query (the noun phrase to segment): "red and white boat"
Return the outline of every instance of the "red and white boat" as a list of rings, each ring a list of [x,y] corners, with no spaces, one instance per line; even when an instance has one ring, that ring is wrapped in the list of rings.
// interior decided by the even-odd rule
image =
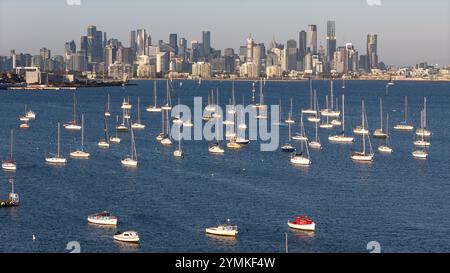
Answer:
[[[310,219],[306,216],[297,216],[294,221],[288,221],[288,226],[291,228],[301,230],[311,231],[315,231],[315,223]]]

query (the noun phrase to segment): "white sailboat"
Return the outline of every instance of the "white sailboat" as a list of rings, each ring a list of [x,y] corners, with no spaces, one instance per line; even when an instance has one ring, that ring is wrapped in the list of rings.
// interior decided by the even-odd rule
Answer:
[[[217,115],[215,116],[216,120],[216,142],[209,145],[208,150],[210,153],[215,154],[223,154],[225,150],[220,147],[219,138],[219,126],[223,126],[219,123],[219,115]],[[216,91],[217,103],[217,107],[219,106],[219,102],[218,87]]]
[[[345,136],[345,97],[343,93],[342,96],[342,132],[338,134],[327,137],[330,142],[341,143],[353,143],[354,139],[354,137],[349,136]]]
[[[362,111],[361,121],[361,125],[358,126],[353,129],[353,133],[357,135],[368,135],[369,133],[369,132],[368,128],[364,126],[365,122],[365,117],[364,110],[365,112],[364,105],[364,101],[362,101],[362,107],[361,111]]]
[[[368,134],[363,134],[362,136],[362,140],[363,148],[361,152],[353,152],[351,156],[351,159],[356,161],[363,162],[369,162],[373,161],[373,159],[374,155],[372,146]],[[364,106],[364,101],[362,101],[362,130],[368,130],[367,118]],[[366,135],[369,143],[369,151],[367,151],[366,146]]]
[[[293,109],[292,108],[292,98],[291,96],[290,103],[290,111],[288,115],[288,119],[284,121],[286,122],[284,123],[291,124],[295,123],[294,119],[293,121],[292,113]]]
[[[107,103],[106,108],[104,113],[105,117],[109,117],[111,116],[110,107],[110,94],[108,93],[107,99]]]
[[[128,109],[122,109],[122,123],[116,125],[116,130],[120,132],[128,132],[129,130],[129,119],[126,118]]]
[[[243,110],[244,109],[241,109],[240,116],[240,123],[238,126],[239,133],[237,137],[236,138],[235,142],[242,145],[245,145],[249,143],[249,141],[250,140],[246,139],[246,133],[247,126],[245,122],[245,116]],[[245,103],[241,104],[244,105],[244,104]]]
[[[57,154],[52,156],[51,155],[47,155],[45,159],[45,160],[47,163],[56,164],[64,164],[67,162],[66,158],[62,157],[60,154],[60,123],[58,123],[57,148]]]
[[[127,98],[124,97],[121,107],[121,109],[129,110],[133,107],[132,106],[129,102],[129,97]]]
[[[373,134],[373,137],[376,138],[387,138],[387,134],[384,132],[383,127],[383,120],[382,103],[382,98],[380,98],[380,128],[376,129]]]
[[[74,92],[73,97],[73,120],[64,125],[64,127],[66,130],[75,131],[81,130],[81,126],[77,124],[77,120],[76,103],[76,96]]]
[[[256,117],[256,119],[267,119],[267,108],[265,104],[264,105],[264,100],[263,83],[262,78],[260,78],[260,86],[259,99],[259,103],[254,106],[258,109],[258,113]]]
[[[318,104],[317,93],[315,89],[314,91],[314,105],[313,107],[314,113],[313,115],[308,117],[307,120],[310,122],[316,123],[320,122],[320,112]]]
[[[170,132],[170,123],[169,114],[169,110],[163,108],[164,111],[163,112],[165,120],[163,124],[163,126],[166,125],[165,128],[164,134],[162,135],[161,136],[161,144],[165,146],[168,146],[172,144],[172,142]]]
[[[178,158],[182,158],[184,157],[184,153],[181,147],[181,140],[182,142],[181,133],[181,124],[179,124],[179,128],[178,143],[178,149],[176,149],[173,153],[174,157]]]
[[[319,127],[323,129],[329,129],[333,128],[333,126],[329,121],[330,116],[328,115],[324,115],[325,117],[325,121],[320,124]],[[328,96],[326,96],[326,112],[329,113],[333,112],[333,108],[329,108],[329,105]],[[321,112],[322,116],[324,112],[324,110],[323,109]]]
[[[331,80],[330,87],[330,106],[328,109],[328,105],[327,103],[327,108],[322,110],[321,113],[322,116],[331,117],[339,117],[340,113],[339,111],[335,111],[333,108],[334,101],[333,84],[333,80]]]
[[[319,136],[318,135],[318,123],[315,123],[315,139],[313,141],[309,142],[309,147],[313,149],[321,149],[322,145],[321,145]]]
[[[115,136],[111,136],[110,139],[110,143],[117,144],[119,144],[121,141],[121,139],[118,134],[118,130],[117,126],[119,125],[118,119],[120,118],[117,116],[116,117],[116,123],[115,132]]]
[[[341,126],[342,124],[341,120],[339,120],[339,117],[335,117],[331,122],[332,125],[336,127],[337,126]],[[337,97],[336,100],[336,104],[335,102],[336,111],[339,111],[339,101]]]
[[[109,148],[110,144],[109,143],[108,131],[106,117],[104,117],[104,138],[98,142],[98,146],[101,148]]]
[[[420,138],[415,140],[414,143],[415,146],[422,147],[427,147],[431,146],[431,142],[426,139],[424,134],[419,134],[421,135],[416,135],[416,138],[420,137]],[[424,118],[425,114],[424,111],[426,110],[422,110],[420,116],[421,120],[420,121],[420,128],[418,129],[424,130],[425,127],[424,126],[425,123]]]
[[[138,161],[136,147],[134,136],[133,129],[131,129],[131,152],[129,156],[121,160],[122,165],[129,167],[137,167]]]
[[[166,84],[166,104],[160,108],[163,110],[170,110],[172,109],[171,102],[171,98],[169,88],[169,82],[167,79]]]
[[[31,119],[28,117],[27,116],[27,106],[25,103],[25,106],[24,115],[19,117],[19,120],[23,122],[27,122]]]
[[[2,162],[2,169],[9,171],[15,171],[17,168],[13,155],[13,145],[14,133],[13,129],[11,129],[10,134],[10,157],[9,159]]]
[[[414,126],[409,124],[408,123],[408,98],[409,97],[405,96],[404,117],[404,121],[394,126],[395,131],[396,130],[403,131],[410,131],[414,129]]]
[[[378,151],[384,153],[392,153],[393,151],[393,150],[389,145],[388,143],[390,138],[389,131],[389,114],[387,114],[386,119],[386,143],[384,145],[380,145],[378,148]]]
[[[137,109],[138,113],[137,114],[138,117],[137,122],[134,123],[130,126],[134,129],[141,129],[139,130],[145,129],[145,125],[141,123],[141,119],[140,106],[140,98],[138,95],[138,104]]]
[[[293,153],[291,157],[290,162],[295,165],[300,165],[307,166],[311,164],[311,161],[308,147],[308,143],[307,139],[302,141],[301,142],[301,152],[299,153]],[[305,156],[304,151],[303,144],[306,150],[306,154]]]
[[[147,107],[146,110],[148,112],[160,112],[163,110],[159,107],[157,107],[157,90],[156,85],[157,83],[155,79],[154,81],[154,105],[152,106]]]
[[[424,134],[419,135],[421,136],[415,136],[421,138],[417,140],[414,143],[415,147],[416,147],[414,151],[412,153],[413,158],[416,159],[427,159],[428,157],[428,153],[427,149],[429,145],[430,147],[430,143],[425,140],[425,138]],[[423,125],[423,109],[421,112],[421,125]],[[420,127],[423,128],[423,126]]]
[[[74,151],[70,153],[70,156],[76,158],[89,158],[90,155],[91,154],[85,151],[84,150],[84,116],[82,113],[82,119],[81,128],[82,126],[81,133],[81,148],[78,150]]]
[[[291,153],[295,151],[295,147],[290,143],[291,141],[291,126],[292,122],[287,122],[288,126],[288,142],[284,144],[281,148],[283,152],[287,152]],[[292,107],[289,113],[289,116],[287,121],[293,121],[292,116]],[[291,107],[292,105],[292,98],[291,100]]]
[[[303,108],[302,113],[307,114],[316,114],[316,110],[314,108],[313,96],[312,79],[310,79],[310,107],[308,109],[304,109]]]
[[[29,119],[30,120],[34,120],[36,117],[36,113],[30,109],[28,109],[28,111],[26,113],[25,117]]]
[[[429,137],[432,134],[430,130],[427,129],[427,108],[426,97],[424,97],[423,117],[423,128],[418,128],[416,131],[416,135],[419,136]]]
[[[300,141],[304,141],[308,140],[304,126],[303,119],[303,111],[301,112],[300,123],[300,132],[296,135],[292,137],[292,139]]]

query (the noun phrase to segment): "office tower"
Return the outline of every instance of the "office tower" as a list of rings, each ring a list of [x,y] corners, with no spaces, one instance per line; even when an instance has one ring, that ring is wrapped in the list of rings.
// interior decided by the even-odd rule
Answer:
[[[287,70],[297,70],[297,44],[296,40],[292,39],[291,39],[287,41],[286,46],[286,57],[287,65],[286,63]]]
[[[92,36],[93,38],[96,34],[96,30],[97,32],[96,26],[92,25],[91,25],[87,27],[87,36]]]
[[[240,62],[244,63],[246,59],[247,55],[247,46],[240,46],[239,51],[239,56]]]
[[[64,54],[66,61],[70,59],[70,55],[76,53],[76,45],[74,40],[70,41],[72,42],[66,42],[64,48]]]
[[[303,30],[299,32],[299,43],[298,58],[298,62],[297,69],[300,71],[304,70],[304,58],[307,52],[307,35],[306,31]]]
[[[105,48],[107,44],[107,33],[105,32],[104,31],[103,36],[102,48]]]
[[[151,45],[152,45],[152,41],[151,36],[152,35],[148,34],[147,39],[147,47]]]
[[[87,36],[87,51],[86,49],[88,61],[90,63],[94,62],[94,47],[95,37],[93,36]]]
[[[334,54],[335,50],[336,52],[336,36],[335,21],[328,21],[327,24],[327,38],[326,36],[327,44],[327,52],[326,54],[327,58],[327,62],[331,64],[333,62]]]
[[[132,30],[131,32],[130,30],[130,46],[133,56],[136,56],[136,47],[137,49],[136,40],[136,31]],[[134,57],[133,58],[134,60]]]
[[[12,50],[10,51],[12,66],[11,64],[12,69],[15,69],[17,64],[17,57],[15,51],[16,50]]]
[[[255,63],[257,72],[258,74],[259,75],[263,69],[263,67],[265,63],[266,55],[265,50],[266,52],[264,43],[257,43],[259,44],[254,44],[253,49],[253,63]]]
[[[182,59],[185,60],[186,60],[187,41],[185,38],[179,38],[178,55],[184,58]]]
[[[116,47],[111,44],[108,44],[105,49],[105,67],[107,68],[111,65],[116,61],[117,49]]]
[[[51,50],[50,50],[46,48],[41,48],[40,51],[40,55],[42,59],[42,60],[46,60],[51,58]]]
[[[253,39],[250,34],[249,38],[247,38],[246,49],[247,49],[246,56],[246,62],[253,62],[253,49],[254,43]]]
[[[333,56],[334,62],[334,66],[333,64],[334,70],[338,73],[346,73],[348,69],[348,63],[347,48],[345,47],[338,47],[334,54],[334,58]]]
[[[80,50],[83,51],[87,52],[88,43],[87,40],[87,36],[81,36],[80,39]]]
[[[202,57],[208,56],[211,52],[211,35],[210,31],[204,31],[203,30],[202,35],[203,50],[204,56]]]
[[[377,46],[377,34],[368,34],[367,37],[367,56],[368,66],[369,70],[378,67],[378,63]]]
[[[103,32],[101,31],[97,31],[95,32],[94,41],[94,62],[101,62],[103,59],[103,51],[104,47],[103,38]]]
[[[307,52],[309,52],[313,54],[316,54],[317,52],[317,26],[315,25],[308,25],[307,40]]]
[[[178,41],[177,34],[173,33],[169,35],[169,44],[174,50],[174,52],[177,56],[178,52]]]
[[[147,47],[147,38],[148,40],[147,34],[145,29],[138,29],[136,35],[136,53],[137,57],[138,57],[142,55],[146,55]]]
[[[365,71],[369,71],[368,58],[368,56],[366,55],[361,55],[359,58],[359,68],[364,70]]]

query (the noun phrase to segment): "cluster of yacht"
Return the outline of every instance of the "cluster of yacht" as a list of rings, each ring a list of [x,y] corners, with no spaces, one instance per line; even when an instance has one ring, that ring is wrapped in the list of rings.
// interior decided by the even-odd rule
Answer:
[[[326,105],[324,109],[319,109],[316,91],[312,87],[312,82],[310,82],[310,108],[301,110],[300,121],[300,132],[291,138],[291,127],[295,122],[292,117],[292,98],[288,119],[284,122],[289,126],[288,137],[288,142],[281,147],[282,151],[292,154],[290,160],[292,164],[307,166],[311,164],[309,149],[321,149],[322,147],[318,133],[318,129],[330,129],[336,127],[341,127],[340,132],[328,136],[329,143],[353,143],[356,137],[361,137],[362,146],[360,151],[354,151],[350,156],[351,160],[362,162],[371,162],[374,158],[374,153],[371,141],[366,110],[364,100],[361,101],[361,115],[360,124],[352,129],[355,136],[346,135],[345,120],[345,96],[343,93],[341,98],[342,108],[342,112],[338,107],[339,103],[337,99],[335,100],[333,92],[333,81],[331,81],[330,88],[330,97],[326,96]],[[427,129],[426,114],[426,98],[424,98],[424,104],[421,113],[421,118],[420,127],[415,131],[416,138],[413,143],[415,148],[412,154],[413,158],[420,159],[426,159],[428,156],[427,148],[431,145],[429,139],[431,132]],[[389,119],[389,114],[386,114],[385,121],[383,111],[382,99],[380,97],[380,126],[372,132],[372,137],[385,140],[386,141],[377,148],[380,153],[392,153],[394,149],[390,146]],[[394,126],[394,129],[400,131],[410,131],[414,130],[414,126],[408,122],[408,115],[407,96],[405,99],[404,120]],[[306,120],[314,124],[315,130],[315,139],[309,140],[304,127],[304,115],[308,115]],[[291,140],[300,141],[300,150],[293,145]]]

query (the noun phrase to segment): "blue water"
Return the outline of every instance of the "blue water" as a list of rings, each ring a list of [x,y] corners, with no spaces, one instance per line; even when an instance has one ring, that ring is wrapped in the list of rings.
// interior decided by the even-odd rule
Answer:
[[[148,127],[143,131],[136,131],[136,142],[140,165],[134,170],[123,168],[119,162],[130,150],[129,134],[122,134],[122,143],[107,150],[98,149],[97,143],[103,135],[103,114],[107,93],[111,94],[112,117],[108,127],[113,128],[124,94],[121,87],[77,89],[78,112],[85,114],[86,148],[92,154],[89,160],[71,160],[68,153],[79,146],[80,134],[61,131],[62,152],[70,161],[63,167],[48,166],[44,162],[45,152],[56,152],[56,125],[72,119],[72,91],[0,91],[0,150],[2,159],[8,157],[10,128],[15,128],[15,157],[19,167],[15,174],[0,171],[0,198],[6,198],[9,190],[8,177],[14,176],[16,190],[21,196],[20,208],[0,209],[0,252],[68,252],[65,247],[69,241],[79,241],[82,252],[284,252],[284,235],[287,231],[290,252],[368,252],[365,247],[369,241],[379,241],[382,252],[450,252],[450,175],[449,144],[450,124],[448,114],[450,103],[450,83],[414,82],[399,82],[385,95],[385,82],[349,81],[345,84],[347,129],[359,124],[361,98],[365,98],[370,128],[379,127],[378,100],[383,97],[385,110],[390,112],[390,125],[403,120],[403,97],[408,94],[410,119],[417,127],[424,96],[427,96],[429,128],[433,131],[429,159],[425,161],[415,160],[411,157],[413,133],[392,132],[393,155],[381,155],[375,150],[380,141],[374,140],[375,160],[370,164],[360,164],[350,161],[350,151],[362,149],[358,139],[353,145],[331,145],[326,138],[334,130],[320,130],[323,150],[311,152],[312,165],[308,168],[293,167],[289,162],[289,155],[280,151],[263,153],[257,140],[237,152],[228,150],[221,157],[208,154],[206,141],[184,141],[185,159],[177,160],[171,155],[175,146],[164,148],[154,139],[161,129],[161,115],[144,112],[145,105],[153,104],[153,81],[138,81],[136,86],[126,86],[126,94],[136,106],[137,95],[141,97],[142,120]],[[283,120],[287,117],[289,101],[293,97],[295,118],[299,119],[300,108],[309,107],[309,82],[267,82],[265,89],[265,103],[278,104],[281,97]],[[114,242],[112,236],[117,229],[93,226],[87,223],[86,216],[106,209],[119,217],[118,230],[137,230],[142,244],[135,246]],[[195,81],[183,81],[182,89],[174,79],[175,98],[179,96],[183,104],[193,105],[193,96],[203,96],[205,103],[210,89],[219,86],[221,103],[230,98],[231,82],[205,82],[199,87]],[[235,241],[206,236],[203,229],[228,219],[239,226],[240,232]],[[298,214],[306,214],[316,221],[317,229],[314,234],[289,231],[286,222]],[[25,102],[38,114],[29,130],[19,130],[18,116],[22,114]],[[241,103],[243,95],[246,103],[251,101],[251,82],[235,82],[236,100]],[[316,81],[313,86],[317,89],[321,107],[330,82]],[[165,82],[158,82],[159,104],[165,95]],[[281,127],[281,143],[287,140],[287,127]],[[341,96],[340,82],[335,83],[335,95]],[[306,130],[313,137],[313,127],[306,121]],[[293,132],[299,131],[297,122]]]

